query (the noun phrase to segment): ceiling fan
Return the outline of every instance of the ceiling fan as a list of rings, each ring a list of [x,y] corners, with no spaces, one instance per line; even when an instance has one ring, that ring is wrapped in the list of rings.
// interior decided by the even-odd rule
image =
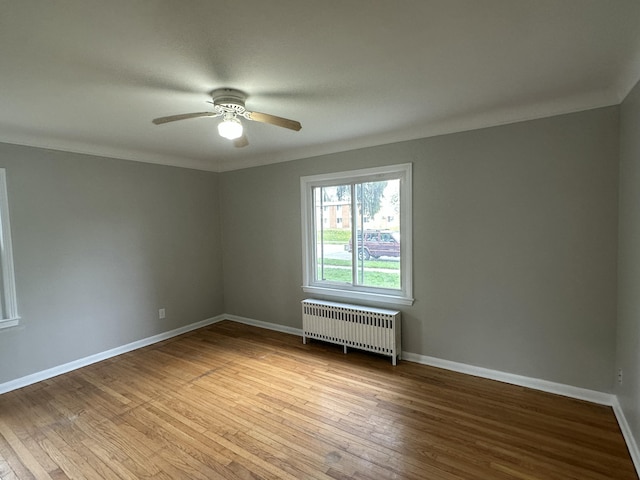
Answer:
[[[222,121],[218,125],[218,132],[223,137],[234,141],[234,147],[244,147],[248,145],[247,137],[243,132],[243,127],[239,117],[244,117],[245,119],[269,124],[298,131],[302,128],[300,122],[264,113],[248,111],[245,107],[247,96],[244,92],[229,88],[215,89],[212,93],[213,112],[200,112],[175,115],[157,118],[151,121],[157,125],[175,121],[201,117],[223,117]]]

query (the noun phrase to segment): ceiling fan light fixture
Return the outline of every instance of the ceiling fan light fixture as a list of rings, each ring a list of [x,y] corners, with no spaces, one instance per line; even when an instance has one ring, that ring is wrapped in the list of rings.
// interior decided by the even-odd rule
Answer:
[[[295,131],[301,130],[301,124],[297,121],[265,113],[245,110],[245,101],[248,96],[244,92],[230,88],[220,88],[211,92],[213,111],[198,112],[166,116],[153,119],[153,124],[159,125],[176,121],[206,117],[219,117],[223,120],[218,124],[218,135],[233,141],[233,147],[240,148],[248,146],[249,142],[243,130],[243,125],[239,118],[242,117],[248,121],[269,124]]]
[[[242,136],[243,132],[243,127],[241,123],[237,118],[233,117],[228,117],[218,124],[218,131],[221,136],[227,139],[232,140],[238,139]]]

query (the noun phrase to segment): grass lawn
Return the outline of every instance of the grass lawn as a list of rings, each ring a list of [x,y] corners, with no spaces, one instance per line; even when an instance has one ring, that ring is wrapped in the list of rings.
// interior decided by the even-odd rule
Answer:
[[[341,244],[347,244],[351,237],[351,229],[325,229],[323,237],[324,243]],[[318,241],[320,241],[320,232],[318,232]]]
[[[383,288],[400,289],[400,274],[398,270],[388,272],[372,271],[364,269],[364,279],[360,278],[360,284],[368,286],[373,286]],[[352,273],[350,269],[342,268],[333,268],[325,263],[324,272],[324,280],[340,283],[352,283]],[[320,265],[317,270],[320,271]]]
[[[364,265],[365,269],[370,268],[380,269],[399,270],[400,268],[400,262],[393,260],[385,261],[387,260],[365,260]],[[324,262],[325,268],[327,265],[334,266],[344,266],[351,267],[351,262],[352,261],[348,260],[325,258]]]

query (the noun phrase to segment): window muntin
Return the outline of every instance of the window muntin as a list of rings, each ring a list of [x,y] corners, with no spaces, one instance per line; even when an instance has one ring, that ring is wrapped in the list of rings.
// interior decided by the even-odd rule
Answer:
[[[411,246],[411,163],[377,168],[301,178],[301,191],[303,207],[303,249],[304,291],[314,293],[345,298],[362,299],[397,304],[412,304]],[[338,222],[336,211],[341,211],[342,223]]]

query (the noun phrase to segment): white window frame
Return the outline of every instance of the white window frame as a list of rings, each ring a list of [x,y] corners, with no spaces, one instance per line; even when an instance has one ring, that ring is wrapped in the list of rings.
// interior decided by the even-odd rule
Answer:
[[[4,314],[0,319],[0,329],[18,326],[20,318],[18,314],[13,256],[9,215],[8,198],[6,182],[6,170],[0,167],[0,268],[2,271],[2,291],[4,306]]]
[[[302,250],[303,280],[303,292],[342,299],[360,300],[397,305],[413,305],[412,266],[412,163],[379,167],[301,177]],[[401,289],[395,290],[355,285],[338,285],[316,281],[314,210],[312,194],[313,188],[343,184],[383,181],[391,179],[400,179],[400,226],[401,250],[400,263]]]

